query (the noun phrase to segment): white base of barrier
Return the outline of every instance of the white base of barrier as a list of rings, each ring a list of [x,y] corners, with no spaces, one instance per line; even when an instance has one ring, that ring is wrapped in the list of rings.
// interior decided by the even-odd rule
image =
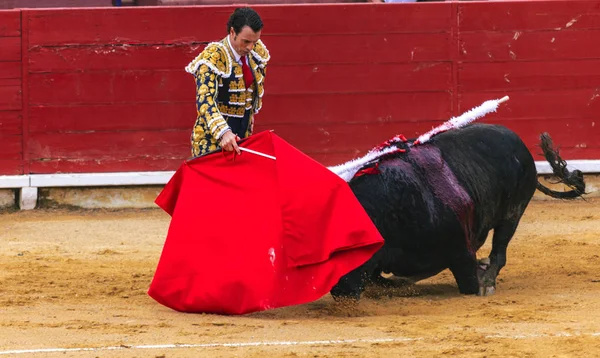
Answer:
[[[130,172],[108,173],[87,173],[65,174],[38,174],[11,176],[0,176],[0,189],[9,189],[11,188],[20,189],[19,202],[20,209],[25,210],[30,210],[36,207],[38,192],[38,188],[43,187],[94,187],[117,186],[156,185],[165,185],[170,179],[175,171],[157,171],[155,172]],[[600,160],[568,160],[568,170],[580,169],[583,173],[600,173]],[[542,161],[535,162],[538,174],[551,174],[552,172],[549,163]]]
[[[43,187],[95,187],[118,186],[162,185],[166,184],[175,172],[173,171],[158,171],[156,172],[129,172],[107,173],[84,173],[62,174],[38,174],[11,176],[0,176],[0,189],[19,189],[18,202],[20,210],[31,210],[36,208],[38,196],[38,188]]]
[[[20,189],[19,202],[19,206],[21,210],[30,210],[35,209],[37,202],[38,192],[37,187],[24,187]]]

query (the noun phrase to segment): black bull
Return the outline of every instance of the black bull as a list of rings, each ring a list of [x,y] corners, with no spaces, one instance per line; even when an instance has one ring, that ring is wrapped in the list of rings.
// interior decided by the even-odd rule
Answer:
[[[585,185],[581,171],[568,172],[565,163],[553,148],[550,137],[543,133],[541,147],[556,176],[574,190],[564,192],[552,191],[539,183],[533,157],[521,139],[509,129],[497,125],[476,124],[437,135],[424,145],[406,146],[407,152],[393,155],[380,161],[377,174],[367,174],[355,177],[348,183],[385,240],[385,245],[364,264],[341,278],[331,291],[333,298],[358,299],[368,283],[394,287],[399,280],[385,278],[380,274],[387,273],[414,282],[433,276],[447,268],[452,272],[461,293],[486,295],[495,293],[497,275],[506,263],[507,247],[536,188],[548,195],[559,198],[576,198],[584,193]],[[478,261],[475,253],[486,241],[488,231],[494,230],[491,253],[488,258]]]

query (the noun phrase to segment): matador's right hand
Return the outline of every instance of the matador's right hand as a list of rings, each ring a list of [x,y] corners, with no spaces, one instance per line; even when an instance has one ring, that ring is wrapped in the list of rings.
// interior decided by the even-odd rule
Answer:
[[[241,152],[237,144],[237,141],[241,139],[231,131],[229,131],[224,134],[223,134],[221,138],[220,143],[221,148],[222,148],[227,151],[234,151],[239,155]]]

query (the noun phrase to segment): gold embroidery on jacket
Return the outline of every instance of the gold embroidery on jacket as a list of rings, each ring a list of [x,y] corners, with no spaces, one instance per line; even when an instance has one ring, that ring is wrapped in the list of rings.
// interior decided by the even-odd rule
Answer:
[[[270,54],[260,39],[249,56],[249,65],[254,75],[253,85],[246,90],[241,65],[235,61],[225,37],[221,42],[212,42],[186,67],[186,71],[192,74],[196,77],[197,92],[196,96],[197,108],[197,118],[193,128],[191,138],[192,155],[197,156],[218,149],[218,140],[228,128],[226,117],[243,117],[246,110],[251,110],[248,127],[244,136],[252,135],[254,126],[254,114],[258,113],[262,106],[262,97],[264,93],[264,80],[267,64],[270,59]],[[229,84],[225,89],[223,79],[231,77]],[[223,103],[216,103],[220,92]]]

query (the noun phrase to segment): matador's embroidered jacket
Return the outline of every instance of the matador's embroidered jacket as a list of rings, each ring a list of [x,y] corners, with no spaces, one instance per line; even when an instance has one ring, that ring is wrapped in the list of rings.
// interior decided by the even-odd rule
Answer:
[[[248,56],[248,64],[253,73],[254,83],[246,90],[241,64],[237,63],[226,38],[218,42],[209,43],[203,51],[186,67],[186,71],[195,76],[196,86],[197,118],[191,136],[192,156],[198,156],[217,149],[220,138],[227,130],[231,130],[242,139],[253,133],[254,115],[258,113],[262,106],[262,99],[264,92],[264,82],[267,64],[270,58],[268,51],[260,39]]]

